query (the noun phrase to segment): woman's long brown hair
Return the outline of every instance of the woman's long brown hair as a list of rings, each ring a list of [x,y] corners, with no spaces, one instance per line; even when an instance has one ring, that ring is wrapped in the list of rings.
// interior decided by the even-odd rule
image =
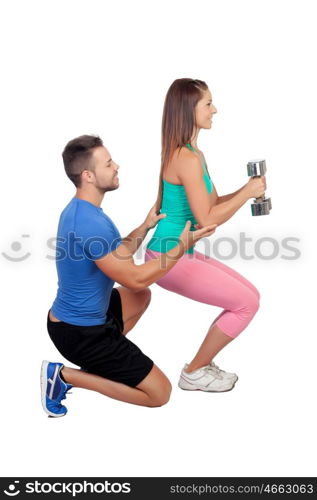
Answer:
[[[165,99],[162,120],[162,141],[161,164],[159,180],[159,187],[156,205],[157,212],[158,214],[161,208],[163,187],[163,173],[165,166],[169,163],[174,152],[178,148],[184,147],[190,141],[196,125],[195,114],[195,106],[202,97],[202,91],[208,89],[207,85],[204,81],[185,78],[174,80],[168,91]]]

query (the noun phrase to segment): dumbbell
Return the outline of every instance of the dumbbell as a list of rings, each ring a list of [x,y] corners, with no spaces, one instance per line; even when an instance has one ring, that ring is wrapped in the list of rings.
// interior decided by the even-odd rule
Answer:
[[[261,197],[254,199],[254,203],[251,204],[251,210],[253,216],[265,215],[269,214],[272,207],[271,198],[265,198],[265,195],[261,196]],[[254,160],[249,162],[248,162],[247,166],[248,176],[253,177],[257,177],[266,175],[266,164],[265,160]]]

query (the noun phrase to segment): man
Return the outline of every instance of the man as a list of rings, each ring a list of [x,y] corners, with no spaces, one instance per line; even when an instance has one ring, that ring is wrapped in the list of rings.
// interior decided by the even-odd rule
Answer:
[[[61,403],[70,388],[74,386],[96,391],[118,400],[150,407],[161,406],[169,400],[172,385],[161,370],[133,343],[125,336],[137,322],[150,303],[150,291],[148,287],[168,272],[189,247],[201,238],[215,232],[214,225],[190,232],[190,222],[187,223],[176,247],[156,259],[141,265],[136,265],[132,257],[150,229],[154,227],[164,214],[157,215],[154,205],[141,225],[123,239],[112,220],[105,214],[100,206],[106,192],[116,190],[119,186],[118,171],[119,167],[113,160],[99,137],[84,135],[69,142],[62,153],[66,174],[77,188],[76,193],[61,214],[58,227],[56,261],[58,276],[58,288],[57,295],[47,317],[47,326],[50,337],[61,354],[68,360],[82,369],[68,368],[62,364],[43,361],[41,372],[42,405],[47,414],[54,417],[64,416],[68,410]],[[122,285],[113,289],[114,281]]]

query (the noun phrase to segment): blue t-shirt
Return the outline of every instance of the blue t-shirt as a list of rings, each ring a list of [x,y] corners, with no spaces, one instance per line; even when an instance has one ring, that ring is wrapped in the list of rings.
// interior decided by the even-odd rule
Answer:
[[[60,320],[75,325],[89,326],[104,324],[107,320],[107,313],[110,297],[114,282],[98,268],[94,261],[115,250],[122,242],[120,233],[110,218],[104,213],[102,209],[85,200],[74,197],[65,208],[61,214],[59,221],[56,248],[56,263],[58,278],[58,288],[57,295],[51,309],[52,313]]]

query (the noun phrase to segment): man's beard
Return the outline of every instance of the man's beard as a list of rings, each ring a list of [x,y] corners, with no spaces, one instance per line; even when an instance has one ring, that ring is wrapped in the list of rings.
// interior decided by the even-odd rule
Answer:
[[[119,186],[118,185],[114,185],[104,186],[97,184],[96,187],[101,194],[105,194],[107,192],[112,191],[118,189]]]

